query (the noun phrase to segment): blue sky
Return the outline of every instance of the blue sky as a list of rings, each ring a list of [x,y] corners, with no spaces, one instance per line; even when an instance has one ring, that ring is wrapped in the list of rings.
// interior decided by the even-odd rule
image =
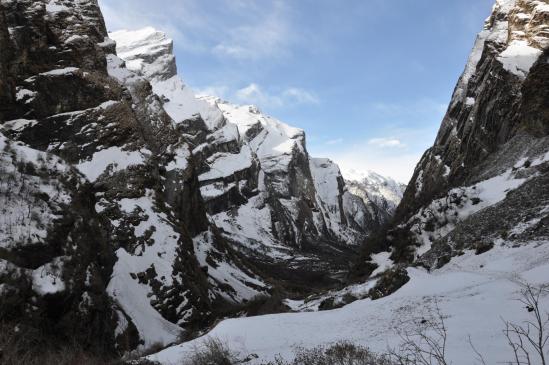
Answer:
[[[476,35],[490,11],[493,0],[225,0],[100,0],[109,31],[153,26],[168,33],[174,40],[179,71],[185,81],[195,90],[220,96],[234,103],[258,105],[263,111],[291,125],[303,128],[306,132],[309,152],[316,157],[328,157],[339,163],[343,170],[373,170],[406,183],[422,153],[432,144],[456,82],[463,69]]]

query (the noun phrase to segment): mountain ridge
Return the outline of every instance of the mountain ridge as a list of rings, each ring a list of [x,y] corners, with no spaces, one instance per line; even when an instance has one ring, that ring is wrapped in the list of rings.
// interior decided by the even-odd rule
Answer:
[[[289,310],[275,298],[278,291],[298,296],[340,284],[357,245],[376,222],[351,217],[369,214],[359,200],[348,193],[338,168],[327,160],[317,165],[307,154],[304,133],[262,113],[255,107],[239,107],[217,101],[197,99],[177,74],[171,39],[149,27],[130,39],[119,33],[120,57],[116,53],[117,44],[109,38],[97,0],[1,1],[0,5],[0,43],[11,51],[0,56],[1,146],[2,180],[0,196],[7,214],[0,222],[0,296],[3,314],[26,330],[42,330],[44,339],[61,342],[71,338],[90,351],[112,354],[147,348],[156,344],[168,345],[202,332],[222,317],[248,314],[248,305],[274,297],[271,311]]]
[[[193,347],[202,345],[208,336],[222,338],[231,348],[244,354],[256,353],[257,363],[282,359],[291,361],[297,357],[289,343],[312,349],[347,341],[364,346],[377,353],[414,347],[429,353],[422,340],[437,341],[428,334],[432,327],[421,327],[440,315],[443,321],[444,363],[507,363],[516,356],[513,340],[506,337],[505,324],[526,322],[533,311],[518,299],[529,288],[547,289],[549,268],[549,112],[549,2],[545,0],[497,0],[475,44],[463,73],[458,81],[434,144],[424,154],[419,162],[391,221],[379,232],[368,237],[350,275],[348,286],[296,301],[288,301],[295,313],[223,321],[205,336],[164,350],[146,358],[164,364],[191,357]],[[542,293],[538,302],[544,309],[549,305],[548,296]]]

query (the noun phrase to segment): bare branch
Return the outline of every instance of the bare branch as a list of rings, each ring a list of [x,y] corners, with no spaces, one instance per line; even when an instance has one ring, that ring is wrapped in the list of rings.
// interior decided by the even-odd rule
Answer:
[[[473,344],[472,340],[470,335],[468,335],[468,341],[472,349],[476,355],[477,357],[477,361],[481,363],[479,364],[486,365],[486,362],[483,356],[482,355],[476,348]]]

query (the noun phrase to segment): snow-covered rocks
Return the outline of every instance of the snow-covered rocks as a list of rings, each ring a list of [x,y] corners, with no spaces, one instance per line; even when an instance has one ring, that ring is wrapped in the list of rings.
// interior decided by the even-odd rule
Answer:
[[[0,184],[0,204],[2,211],[0,217],[0,247],[8,250],[46,243],[47,236],[55,221],[61,217],[63,209],[71,203],[71,193],[61,179],[71,175],[70,167],[56,156],[35,150],[18,142],[11,141],[0,133],[0,170],[2,177]]]
[[[127,69],[145,78],[151,83],[154,92],[164,100],[164,107],[166,111],[177,124],[196,115],[200,115],[209,128],[213,129],[221,124],[223,120],[222,114],[218,108],[213,107],[208,103],[197,98],[193,92],[181,79],[177,74],[177,68],[173,51],[173,41],[163,33],[150,27],[139,30],[133,31],[122,30],[108,34],[116,43],[117,52],[119,57],[125,60]]]
[[[513,40],[508,46],[500,55],[497,59],[501,62],[504,68],[508,71],[519,76],[524,77],[527,75],[530,69],[540,56],[542,52],[540,49],[529,46],[527,41]]]
[[[224,237],[249,258],[274,261],[300,258],[299,248],[310,247],[313,251],[320,244],[352,246],[360,242],[380,222],[366,206],[363,201],[346,190],[344,182],[336,165],[330,162],[326,170],[307,154],[304,132],[264,114],[255,106],[238,106],[212,96],[196,97],[190,88],[174,72],[171,39],[150,27],[142,30],[114,32],[109,36],[117,41],[118,53],[128,67],[152,83],[154,93],[163,101],[163,106],[176,123],[177,127],[193,146],[192,151],[199,174],[200,190],[212,222],[221,229]],[[307,261],[295,260],[297,266],[300,261],[307,265]],[[308,259],[322,260],[313,256]]]
[[[366,202],[372,202],[389,216],[393,215],[403,196],[406,185],[397,182],[391,178],[385,177],[371,171],[363,173],[352,171],[344,173],[347,183],[349,191],[354,194],[360,197]]]
[[[109,38],[113,39],[116,43],[117,51],[118,56],[126,61],[126,66],[129,70],[141,75],[151,80],[165,80],[175,76],[177,72],[173,50],[173,41],[163,33],[149,27],[136,31],[129,31],[121,30],[109,34]]]

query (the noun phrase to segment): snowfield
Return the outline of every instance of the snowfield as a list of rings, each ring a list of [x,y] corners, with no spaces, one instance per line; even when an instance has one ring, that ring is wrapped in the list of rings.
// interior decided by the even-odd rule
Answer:
[[[405,327],[405,322],[415,318],[428,318],[437,301],[448,325],[448,341],[447,354],[452,364],[476,364],[477,358],[469,343],[469,335],[477,350],[485,357],[487,364],[506,363],[512,356],[502,332],[504,326],[503,319],[519,323],[528,318],[528,311],[515,299],[519,298],[522,283],[549,284],[549,245],[547,241],[525,243],[519,247],[511,247],[503,240],[493,250],[478,256],[471,251],[460,257],[455,258],[443,268],[429,272],[416,268],[407,269],[411,280],[393,295],[374,301],[369,299],[357,301],[342,308],[328,311],[281,314],[224,320],[206,336],[168,349],[147,357],[166,365],[177,364],[191,353],[209,336],[221,339],[243,356],[256,353],[259,358],[249,364],[258,364],[262,361],[273,360],[276,354],[290,360],[296,347],[310,347],[345,340],[366,346],[375,351],[382,352],[390,346],[396,346],[399,342],[398,330]],[[542,298],[543,308],[549,308],[549,295]]]

